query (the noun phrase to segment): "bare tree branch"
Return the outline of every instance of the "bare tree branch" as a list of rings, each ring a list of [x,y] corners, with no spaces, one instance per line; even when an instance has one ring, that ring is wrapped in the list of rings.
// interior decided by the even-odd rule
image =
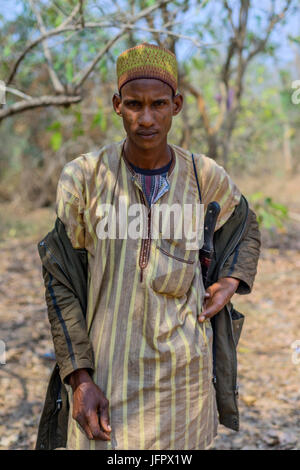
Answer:
[[[196,99],[198,108],[201,114],[203,121],[204,127],[208,135],[211,135],[213,132],[213,130],[208,112],[206,108],[205,100],[203,94],[198,90],[189,82],[185,81],[184,79],[181,83],[183,87],[191,93]]]
[[[268,16],[267,27],[263,38],[259,39],[251,39],[252,47],[246,44],[248,21],[248,17],[250,6],[250,0],[240,0],[238,16],[238,24],[235,25],[233,19],[233,12],[228,1],[224,0],[224,5],[228,13],[228,18],[233,31],[233,36],[227,52],[227,56],[221,71],[221,81],[224,84],[226,93],[226,102],[230,96],[228,109],[223,113],[223,118],[217,121],[216,127],[222,127],[222,132],[223,162],[226,167],[226,164],[230,140],[237,118],[241,106],[240,104],[243,91],[244,76],[248,65],[252,58],[264,50],[271,34],[275,26],[285,15],[293,0],[285,0],[285,4],[280,13],[275,14],[275,1],[271,1],[271,10]],[[231,66],[234,60],[237,67],[233,70]],[[229,87],[230,80],[232,82],[231,91]]]
[[[68,15],[66,11],[58,4],[57,3],[55,0],[52,0],[52,3],[58,12],[63,13],[63,15],[67,17]]]
[[[226,108],[227,92],[225,84],[221,82],[220,85],[220,92],[221,96],[220,107],[220,111],[216,119],[216,121],[214,127],[214,133],[217,133],[220,129],[224,121],[226,114]]]
[[[194,38],[165,29],[150,28],[146,27],[142,27],[135,25],[131,24],[127,24],[125,29],[131,29],[149,32],[154,33],[163,34],[175,37],[181,39],[183,39],[191,41],[197,48],[210,47],[214,47],[218,45],[224,45],[224,43],[203,43],[198,41]]]
[[[5,91],[8,92],[9,92],[26,100],[28,100],[32,99],[32,97],[14,88],[9,87],[5,87]]]
[[[114,43],[118,41],[126,32],[127,31],[123,28],[120,32],[109,41],[107,43],[96,56],[93,60],[92,63],[87,66],[84,71],[78,74],[73,78],[73,82],[76,83],[75,88],[75,92],[76,92],[86,79],[95,67],[96,65],[111,47]]]
[[[68,18],[59,26],[51,31],[43,34],[38,38],[30,43],[20,55],[14,64],[7,80],[6,81],[6,85],[9,85],[12,81],[15,75],[20,64],[28,53],[36,46],[50,37],[61,34],[65,32],[72,31],[77,31],[83,28],[81,24],[70,25],[71,21],[75,18],[78,13],[80,9],[80,4],[78,3],[73,10]],[[131,22],[135,22],[144,17],[150,14],[154,11],[159,8],[163,5],[168,3],[173,0],[161,0],[161,1],[145,9],[138,13],[135,17],[131,19]],[[113,26],[115,24],[111,21],[107,22],[91,23],[85,23],[85,28],[101,28]]]
[[[151,6],[146,8],[142,10],[135,16],[131,19],[131,23],[125,24],[120,25],[121,29],[118,34],[113,37],[103,48],[96,56],[93,60],[83,71],[78,74],[72,79],[75,84],[75,93],[90,74],[97,64],[114,43],[118,41],[134,24],[142,18],[144,18],[149,15],[157,9],[164,5],[168,3],[173,0],[160,0],[160,1]]]
[[[79,12],[80,10],[80,3],[78,3],[74,8],[70,14],[66,19],[66,20],[58,27],[63,28],[71,23],[75,18]]]
[[[228,18],[230,23],[235,36],[236,36],[237,32],[236,28],[233,21],[233,14],[232,9],[228,3],[228,1],[226,0],[224,0],[224,6],[228,13]]]
[[[133,21],[135,22],[144,17],[151,14],[151,13],[165,5],[171,2],[173,0],[160,0],[153,4],[153,5],[142,10],[133,18],[132,23]]]
[[[152,33],[153,31],[153,36],[159,46],[163,46],[163,45],[160,39],[160,32],[156,30],[154,23],[154,18],[151,16],[149,14],[146,18],[147,23],[149,27],[150,28],[146,28],[150,31],[150,29]]]
[[[14,64],[7,80],[6,81],[6,85],[9,85],[12,81],[15,75],[20,64],[27,54],[29,52],[35,47],[42,42],[48,38],[53,36],[58,35],[64,32],[78,30],[82,29],[81,25],[68,25],[74,18],[77,14],[79,10],[79,5],[77,5],[73,10],[68,18],[58,27],[42,35],[38,38],[27,45]]]
[[[226,58],[221,74],[222,80],[226,86],[227,90],[229,86],[229,82],[230,72],[231,62],[234,56],[236,48],[236,43],[234,39],[232,39],[227,51],[227,55]]]
[[[47,66],[50,78],[52,82],[54,89],[56,93],[61,94],[64,92],[64,88],[57,75],[54,69],[50,50],[48,47],[46,39],[42,43],[45,59],[46,57]],[[32,9],[37,19],[38,25],[41,33],[44,34],[47,32],[41,15],[33,0],[29,0]]]
[[[49,96],[46,95],[38,98],[33,98],[29,100],[23,100],[1,110],[0,111],[0,121],[7,117],[32,109],[41,107],[56,106],[64,106],[69,105],[80,102],[82,98],[81,96],[66,96],[68,95]]]
[[[79,32],[83,30],[82,29],[81,27],[71,33],[68,37],[64,37],[60,40],[59,40],[50,46],[48,46],[49,50],[54,49],[58,46],[67,42],[71,41],[74,37],[74,36],[78,35]]]
[[[83,0],[79,0],[79,10],[81,22],[82,29],[83,28],[85,27],[84,10],[83,12],[84,8],[84,4]]]
[[[65,89],[61,84],[54,70],[50,49],[46,43],[47,38],[60,34],[67,31],[76,31],[88,27],[111,26],[111,22],[93,24],[83,23],[83,1],[79,1],[69,16],[60,26],[51,31],[47,32],[43,20],[39,11],[34,3],[35,0],[29,0],[33,10],[37,18],[39,28],[41,32],[41,36],[27,46],[15,63],[6,84],[6,86],[12,81],[17,71],[19,65],[29,51],[33,49],[38,44],[42,41],[45,58],[47,62],[49,73],[57,96],[46,95],[41,97],[31,98],[26,95],[18,94],[23,100],[0,110],[0,121],[9,116],[34,108],[49,106],[66,106],[81,101],[82,97],[79,95],[78,90],[104,55],[105,55],[116,41],[130,30],[134,23],[149,15],[157,9],[171,1],[172,0],[161,0],[153,5],[142,10],[127,22],[121,25],[121,30],[110,40],[107,43],[86,68],[74,77],[74,86],[70,86]],[[76,17],[80,12],[80,23],[70,24]]]
[[[279,21],[283,19],[286,13],[292,2],[292,0],[287,0],[285,6],[282,10],[281,13],[274,15],[273,13],[270,15],[269,22],[266,32],[265,37],[259,41],[257,46],[249,53],[246,59],[247,63],[251,61],[252,58],[260,52],[263,51],[266,45],[270,35],[275,26]]]

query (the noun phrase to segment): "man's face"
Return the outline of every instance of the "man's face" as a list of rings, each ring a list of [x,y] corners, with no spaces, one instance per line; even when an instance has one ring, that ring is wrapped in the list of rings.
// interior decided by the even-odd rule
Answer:
[[[182,96],[179,94],[173,97],[173,93],[170,86],[157,79],[137,79],[129,82],[121,88],[121,97],[117,94],[114,95],[113,100],[114,109],[118,115],[122,116],[123,124],[129,139],[139,148],[148,149],[165,144],[167,136],[172,124],[172,117],[178,114],[182,108],[183,100]]]

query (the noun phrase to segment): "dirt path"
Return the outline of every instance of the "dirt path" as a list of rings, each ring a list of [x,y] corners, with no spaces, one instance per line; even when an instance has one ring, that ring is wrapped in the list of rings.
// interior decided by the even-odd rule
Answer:
[[[298,288],[300,279],[300,251],[286,251],[284,257],[277,250],[263,249],[255,286],[252,294],[247,296],[235,296],[234,301],[236,308],[245,314],[246,318],[238,349],[239,369],[241,430],[238,434],[221,426],[213,449],[300,449],[300,392],[299,388],[300,370],[300,353],[298,366],[292,362],[292,343],[300,338],[300,318],[298,306],[300,302],[300,292]],[[1,246],[0,286],[1,302],[0,310],[1,322],[0,339],[6,342],[6,365],[0,365],[0,449],[33,449],[39,417],[48,379],[53,362],[45,356],[53,349],[45,306],[40,264],[36,248],[37,239],[28,238],[3,242]]]
[[[246,316],[243,330],[238,349],[240,396],[240,409],[241,429],[239,433],[231,432],[223,428],[216,440],[214,448],[219,449],[300,449],[300,352],[298,364],[293,364],[292,355],[295,350],[291,345],[298,339],[300,347],[300,318],[299,313],[300,293],[298,288],[300,280],[300,254],[292,251],[286,252],[284,257],[279,255],[278,250],[264,250],[260,259],[255,286],[252,293],[247,296],[235,296],[234,301],[235,305]]]

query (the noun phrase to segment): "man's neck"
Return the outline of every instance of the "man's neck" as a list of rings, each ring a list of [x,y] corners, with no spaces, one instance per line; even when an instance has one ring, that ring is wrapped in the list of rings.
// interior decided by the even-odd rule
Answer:
[[[172,156],[171,150],[166,141],[162,146],[156,148],[146,149],[142,149],[138,147],[131,141],[127,137],[124,148],[126,159],[130,162],[137,166],[141,168],[148,169],[155,169],[160,168],[168,164]]]

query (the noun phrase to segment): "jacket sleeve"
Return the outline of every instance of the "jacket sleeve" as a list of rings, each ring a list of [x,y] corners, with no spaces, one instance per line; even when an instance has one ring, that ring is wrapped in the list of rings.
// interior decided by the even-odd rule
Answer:
[[[234,251],[227,260],[220,272],[219,278],[228,277],[233,277],[239,279],[240,283],[236,292],[239,294],[248,294],[251,292],[257,270],[257,266],[260,253],[261,238],[255,213],[249,208],[245,231],[242,238]]]
[[[94,369],[92,348],[89,338],[85,319],[78,299],[59,275],[55,278],[43,265],[43,274],[46,291],[46,298],[48,313],[57,361],[62,381],[68,382],[67,376],[78,368]],[[83,169],[84,157],[80,156],[65,165],[63,169],[58,182],[56,200],[56,213],[64,225],[66,233],[74,249],[85,249],[85,234],[84,213],[85,207],[84,174]]]
[[[82,368],[88,369],[91,374],[94,369],[94,363],[93,350],[88,336],[86,323],[79,300],[67,286],[57,279],[43,266],[43,276],[45,287],[45,295],[54,346],[57,363],[59,367],[61,380],[68,384],[67,376],[77,369]]]

